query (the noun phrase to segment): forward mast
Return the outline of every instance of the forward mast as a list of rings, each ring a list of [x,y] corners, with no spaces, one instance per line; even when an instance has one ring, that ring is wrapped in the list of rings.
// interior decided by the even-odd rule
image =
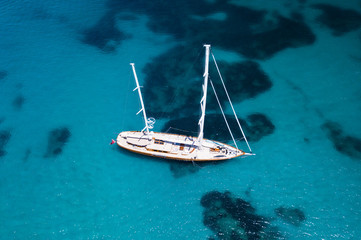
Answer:
[[[204,46],[206,50],[205,51],[205,65],[203,77],[204,77],[204,82],[202,86],[203,91],[203,95],[200,102],[201,108],[201,117],[200,117],[198,125],[199,125],[199,133],[197,143],[198,141],[198,147],[201,148],[202,148],[203,139],[204,135],[204,130],[205,114],[206,110],[207,90],[208,85],[209,69],[209,58],[210,46],[209,44],[205,44]]]

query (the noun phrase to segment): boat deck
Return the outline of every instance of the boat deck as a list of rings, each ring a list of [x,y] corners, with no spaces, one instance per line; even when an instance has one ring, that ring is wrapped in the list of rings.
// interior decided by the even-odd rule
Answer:
[[[152,132],[148,134],[138,131],[126,131],[120,133],[117,138],[117,144],[121,147],[134,152],[150,156],[165,158],[184,161],[213,161],[224,160],[237,157],[245,154],[244,152],[232,146],[215,141],[204,139],[201,146],[198,146],[197,138],[192,136],[180,135],[176,134]]]

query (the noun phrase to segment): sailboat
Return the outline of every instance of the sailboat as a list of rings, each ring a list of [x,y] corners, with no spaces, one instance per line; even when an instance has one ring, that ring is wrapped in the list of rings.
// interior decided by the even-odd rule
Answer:
[[[242,156],[249,156],[253,154],[246,137],[239,122],[225,86],[217,64],[213,54],[212,55],[215,64],[233,112],[244,139],[249,149],[249,153],[238,149],[238,148],[216,93],[212,81],[210,82],[215,94],[216,98],[233,140],[235,147],[218,141],[216,141],[204,138],[204,125],[206,114],[207,89],[209,80],[209,59],[211,46],[205,43],[205,64],[203,78],[204,78],[203,89],[203,95],[200,102],[201,108],[201,115],[198,123],[199,127],[199,132],[198,136],[189,136],[170,133],[156,132],[151,131],[155,122],[155,118],[148,118],[145,109],[141,91],[136,72],[134,63],[130,63],[136,84],[136,88],[132,91],[138,91],[141,107],[137,114],[142,112],[145,126],[141,131],[124,131],[119,133],[116,140],[117,145],[122,148],[138,154],[148,155],[153,157],[184,161],[220,161],[234,158]]]

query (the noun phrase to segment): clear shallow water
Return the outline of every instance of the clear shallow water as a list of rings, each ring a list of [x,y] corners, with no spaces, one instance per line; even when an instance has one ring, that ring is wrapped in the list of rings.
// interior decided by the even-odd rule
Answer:
[[[203,223],[202,196],[211,191],[230,191],[236,197],[246,200],[256,209],[256,213],[270,219],[271,224],[287,239],[330,239],[334,238],[359,239],[361,160],[338,152],[321,126],[326,121],[334,121],[340,124],[346,135],[361,138],[360,111],[360,28],[335,37],[331,30],[314,19],[321,13],[310,6],[321,1],[287,4],[287,1],[268,6],[255,2],[251,6],[239,0],[236,4],[257,9],[276,9],[288,16],[290,9],[301,8],[305,21],[316,36],[316,42],[296,48],[285,48],[264,59],[255,59],[273,83],[272,89],[236,104],[241,117],[256,112],[265,113],[275,126],[274,132],[251,144],[257,155],[251,158],[237,159],[220,164],[208,164],[192,173],[177,175],[168,162],[129,154],[107,144],[122,130],[142,128],[142,120],[134,115],[138,108],[137,96],[132,94],[133,82],[129,62],[135,61],[140,80],[146,79],[146,73],[141,71],[146,64],[181,41],[165,31],[160,34],[147,26],[150,17],[141,10],[122,13],[115,27],[130,36],[119,41],[111,40],[109,44],[116,47],[114,52],[81,42],[83,32],[96,24],[108,10],[103,1],[73,1],[69,3],[55,2],[8,1],[0,4],[0,69],[3,73],[0,82],[0,131],[8,131],[11,135],[2,149],[6,152],[0,159],[0,234],[6,239],[203,239],[216,234]],[[49,131],[66,126],[72,133],[59,156],[44,158],[47,149]],[[298,227],[288,223],[276,215],[274,210],[281,206],[294,207],[304,212],[306,218]],[[243,55],[214,45],[214,54],[223,59],[248,59]],[[357,1],[348,1],[343,7],[361,12],[361,8]],[[157,122],[156,130],[160,130],[166,118]],[[14,104],[14,99],[23,97],[23,103]]]

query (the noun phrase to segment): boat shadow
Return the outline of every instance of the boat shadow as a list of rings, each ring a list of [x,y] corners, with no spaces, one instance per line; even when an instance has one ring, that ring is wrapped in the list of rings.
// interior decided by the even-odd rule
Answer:
[[[129,151],[125,149],[118,147],[114,150],[121,154],[142,161],[149,161],[158,162],[163,164],[163,163],[168,165],[172,174],[175,178],[178,178],[192,174],[197,172],[204,168],[220,164],[226,164],[227,161],[213,161],[199,162],[185,161],[168,159],[166,158],[154,157],[146,155],[141,155],[137,153]]]

